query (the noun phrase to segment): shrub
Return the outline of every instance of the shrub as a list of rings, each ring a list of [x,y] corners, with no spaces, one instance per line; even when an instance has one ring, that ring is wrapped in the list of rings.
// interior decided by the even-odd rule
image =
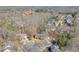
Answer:
[[[12,31],[16,31],[16,25],[14,21],[10,20],[2,20],[0,23],[0,27],[6,28],[8,30]]]
[[[39,34],[44,33],[45,33],[45,29],[44,25],[40,25],[37,30],[37,33],[41,33]]]
[[[66,46],[68,41],[73,38],[73,35],[70,33],[66,33],[66,32],[62,34],[61,34],[59,39],[58,42],[59,48],[63,51],[65,46]]]
[[[36,9],[35,12],[47,12],[49,10],[43,9]]]

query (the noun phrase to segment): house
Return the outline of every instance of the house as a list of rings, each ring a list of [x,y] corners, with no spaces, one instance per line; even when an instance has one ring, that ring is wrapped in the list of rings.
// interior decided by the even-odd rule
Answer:
[[[27,15],[31,15],[32,14],[32,10],[30,9],[26,9],[28,10],[23,10],[23,13]]]
[[[30,15],[32,14],[32,10],[30,9],[26,9],[19,11],[23,14]]]

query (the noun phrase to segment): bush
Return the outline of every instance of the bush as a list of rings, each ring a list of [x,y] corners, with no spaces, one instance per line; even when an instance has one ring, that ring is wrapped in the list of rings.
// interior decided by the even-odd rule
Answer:
[[[35,12],[47,12],[49,10],[43,9],[39,9],[35,10]]]
[[[70,33],[65,33],[61,34],[59,39],[58,42],[59,48],[63,51],[65,46],[66,46],[68,41],[73,38],[73,35]]]
[[[37,30],[37,33],[41,33],[39,34],[45,33],[45,29],[44,25],[40,25]]]
[[[2,20],[0,23],[0,27],[6,28],[8,30],[12,31],[16,31],[16,25],[14,21],[10,20]]]

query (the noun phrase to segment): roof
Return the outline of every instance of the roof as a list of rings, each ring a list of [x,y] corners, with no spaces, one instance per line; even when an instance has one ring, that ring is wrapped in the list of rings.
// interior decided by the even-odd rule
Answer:
[[[32,14],[32,10],[30,9],[27,9],[19,11],[24,14],[28,15]]]
[[[35,38],[38,38],[43,39],[48,37],[48,35],[44,34],[37,34],[36,33]]]

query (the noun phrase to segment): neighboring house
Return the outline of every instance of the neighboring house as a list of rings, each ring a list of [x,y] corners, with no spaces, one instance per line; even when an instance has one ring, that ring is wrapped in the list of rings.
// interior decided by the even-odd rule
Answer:
[[[32,14],[32,10],[30,9],[28,10],[24,10],[24,13],[28,15]]]
[[[32,14],[32,10],[30,9],[24,9],[26,10],[21,10],[20,12],[27,15],[31,15]]]

